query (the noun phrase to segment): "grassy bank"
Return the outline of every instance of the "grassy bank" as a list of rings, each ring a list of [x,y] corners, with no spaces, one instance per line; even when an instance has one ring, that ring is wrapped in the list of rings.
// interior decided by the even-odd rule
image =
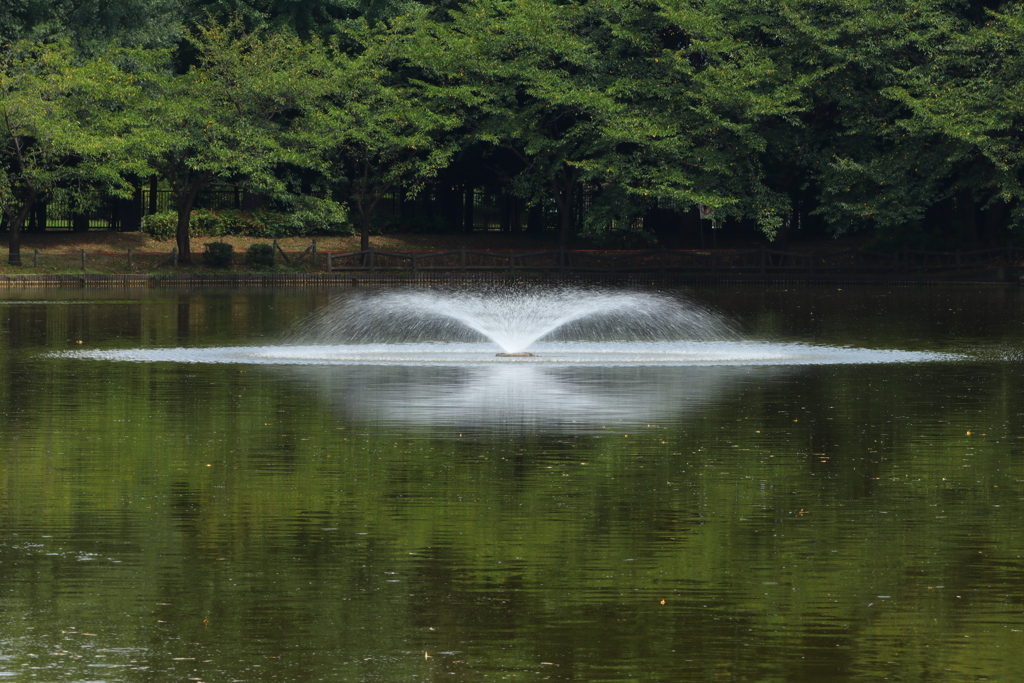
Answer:
[[[10,266],[7,261],[8,244],[5,236],[0,243],[0,274],[7,275],[98,273],[161,274],[214,271],[201,263],[207,242],[224,242],[232,245],[239,261],[250,245],[258,243],[270,244],[273,240],[234,236],[199,238],[190,240],[195,265],[174,267],[167,258],[176,243],[172,241],[160,241],[140,232],[117,232],[92,231],[83,233],[57,233],[23,234],[21,251],[22,266]],[[371,238],[371,247],[386,251],[451,250],[462,248],[484,250],[541,250],[555,248],[553,237],[538,237],[524,234],[477,233],[473,234],[421,235],[382,235]],[[318,252],[359,250],[359,236],[317,236]],[[276,240],[281,249],[293,259],[310,247],[313,237],[289,237]],[[307,258],[298,263],[286,263],[280,258],[275,272],[310,272],[312,269]],[[266,272],[235,264],[231,272]],[[132,264],[128,263],[127,254],[130,249],[133,253]],[[83,270],[81,254],[86,251],[86,264]]]
[[[92,231],[80,233],[66,232],[30,233],[21,235],[23,256],[38,248],[40,253],[57,254],[75,254],[84,249],[89,252],[124,252],[128,249],[152,252],[168,252],[175,246],[173,240],[156,240],[142,232],[119,232]],[[557,244],[553,235],[536,236],[527,234],[477,232],[465,234],[410,234],[376,235],[371,238],[371,244],[375,249],[392,250],[456,249],[463,246],[470,249],[514,249],[551,248]],[[233,245],[236,251],[244,252],[253,243],[268,243],[273,240],[231,236],[218,237],[198,237],[191,240],[193,253],[202,253],[207,242],[225,242]],[[318,247],[322,250],[359,250],[359,236],[316,236]],[[301,250],[310,245],[312,237],[288,237],[276,240],[286,251]],[[4,234],[0,247],[6,255],[8,244]]]
[[[719,243],[717,249],[673,252],[659,257],[657,252],[609,251],[581,241],[572,246],[578,250],[600,250],[573,259],[574,276],[614,278],[630,271],[640,277],[665,276],[710,279],[729,278],[788,281],[796,279],[867,281],[1014,281],[1023,274],[1021,249],[971,252],[907,252],[889,255],[860,250],[859,240],[850,237],[790,244],[784,253],[776,243]],[[357,236],[317,236],[314,265],[311,236],[277,239],[276,264],[270,268],[249,267],[244,264],[246,251],[252,244],[270,244],[273,240],[239,237],[196,238],[192,240],[193,265],[174,264],[174,241],[156,240],[144,233],[91,231],[23,235],[21,267],[9,265],[5,257],[0,260],[0,277],[7,282],[89,277],[98,281],[117,279],[145,279],[230,280],[253,275],[258,281],[323,279],[327,253],[359,251]],[[467,234],[398,234],[373,236],[370,246],[382,252],[503,252],[549,252],[529,258],[549,258],[558,245],[553,235],[476,232]],[[477,254],[469,270],[515,273],[521,263],[527,272],[547,274],[553,266],[535,261],[528,266],[505,255]],[[231,243],[235,256],[231,269],[207,267],[203,255],[209,242]],[[416,269],[417,260],[391,260],[389,272],[369,273],[374,277],[409,278]],[[423,255],[428,269],[437,268],[436,256]],[[466,270],[465,253],[461,267],[456,264],[453,270]],[[7,250],[6,241],[0,241],[0,249]]]

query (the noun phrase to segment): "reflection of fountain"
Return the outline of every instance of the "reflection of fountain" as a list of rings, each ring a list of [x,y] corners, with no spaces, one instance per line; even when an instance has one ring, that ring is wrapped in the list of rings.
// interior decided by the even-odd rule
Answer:
[[[531,363],[498,363],[457,367],[376,365],[317,368],[305,366],[288,368],[287,375],[314,389],[340,414],[357,421],[405,428],[428,426],[454,429],[460,432],[591,431],[680,420],[685,415],[701,415],[712,405],[735,395],[738,385],[764,382],[767,378],[788,370],[776,367],[656,367],[539,365]]]
[[[346,297],[319,313],[293,335],[293,339],[304,342],[361,344],[489,341],[501,348],[503,357],[530,357],[526,349],[541,339],[568,341],[627,341],[704,340],[735,338],[735,334],[721,318],[686,301],[649,292],[626,292],[564,287],[492,288],[472,290],[385,290]]]

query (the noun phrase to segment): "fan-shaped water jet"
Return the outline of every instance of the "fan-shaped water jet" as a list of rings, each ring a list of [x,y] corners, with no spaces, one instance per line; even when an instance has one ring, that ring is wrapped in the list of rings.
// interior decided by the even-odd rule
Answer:
[[[952,360],[960,356],[947,353],[842,347],[806,343],[744,339],[728,319],[675,293],[532,285],[515,287],[488,286],[475,288],[397,289],[345,292],[294,329],[281,344],[262,346],[80,350],[57,353],[65,357],[145,362],[236,363],[311,365],[398,365],[413,366],[515,363],[548,365],[637,366],[858,364]]]
[[[363,292],[344,298],[323,310],[296,331],[292,338],[306,343],[381,344],[491,342],[500,348],[497,358],[529,358],[536,354],[526,350],[539,341],[610,342],[649,342],[673,340],[721,340],[738,338],[733,328],[721,317],[684,299],[645,291],[619,291],[595,288],[535,287],[491,287],[472,289],[416,289]]]

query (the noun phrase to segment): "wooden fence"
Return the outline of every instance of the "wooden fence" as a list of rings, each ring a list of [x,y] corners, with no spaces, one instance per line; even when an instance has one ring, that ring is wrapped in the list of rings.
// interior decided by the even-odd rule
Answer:
[[[622,276],[756,275],[887,276],[946,275],[1003,267],[1024,267],[1024,248],[1009,248],[962,252],[905,251],[889,254],[859,250],[841,250],[825,253],[788,252],[766,249],[739,251],[711,250],[656,250],[634,251],[560,250],[522,252],[469,250],[398,252],[376,250],[336,252],[318,250],[315,240],[302,251],[286,251],[273,241],[277,263],[306,271],[326,271],[330,273],[371,273],[401,277],[413,274],[508,274]],[[120,271],[139,272],[178,265],[177,249],[162,252],[133,251],[108,253],[85,252],[65,253],[22,252],[22,264],[42,270]],[[235,252],[233,265],[244,265],[245,252]],[[195,263],[203,264],[203,253],[193,253]]]
[[[139,272],[163,267],[178,265],[178,253],[176,247],[164,252],[146,252],[129,249],[125,252],[89,252],[82,250],[76,252],[52,253],[35,250],[30,252],[22,251],[21,258],[23,266],[31,266],[37,269],[45,270],[50,268],[64,270],[126,270],[132,272]],[[325,262],[318,257],[317,246],[315,239],[304,251],[285,251],[275,240],[271,243],[275,251],[276,263],[292,266],[307,266],[315,270]],[[235,252],[232,257],[232,265],[243,265],[246,257],[245,252]],[[203,251],[194,251],[192,255],[195,263],[204,264]]]
[[[972,270],[1012,265],[1024,260],[1024,248],[1017,247],[966,252],[907,251],[887,253],[848,249],[825,253],[788,252],[764,248],[744,251],[680,250],[667,249],[638,251],[554,250],[529,252],[460,250],[432,252],[395,252],[375,250],[325,253],[327,272],[399,272],[455,272],[488,271],[627,274],[634,273],[771,273],[812,274],[816,273],[903,274]]]

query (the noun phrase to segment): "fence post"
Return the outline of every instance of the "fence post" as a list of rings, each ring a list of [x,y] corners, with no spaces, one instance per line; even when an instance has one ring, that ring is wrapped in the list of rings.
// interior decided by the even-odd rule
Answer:
[[[661,245],[660,249],[659,258],[659,271],[660,279],[664,280],[666,276],[666,249],[665,245]]]
[[[314,237],[312,241],[311,252],[311,262],[314,270],[316,269],[317,257],[317,245],[316,240]]]
[[[760,273],[764,274],[766,270],[766,257],[767,253],[765,248],[762,245],[760,256]]]
[[[464,246],[460,248],[460,266],[462,271],[466,271],[466,250]]]
[[[375,251],[372,247],[368,250],[368,254],[367,256],[369,264],[369,271],[374,272],[376,267],[375,258]]]
[[[133,253],[131,248],[130,247],[127,251],[128,268],[132,270],[133,264]]]
[[[81,267],[83,271],[86,270],[86,261],[87,263],[86,253],[85,249],[81,249]]]
[[[280,253],[285,263],[290,265],[290,260],[287,255],[279,245],[276,239],[273,242],[273,247],[275,250],[275,263],[276,259],[277,253]]]
[[[35,248],[33,258],[33,266],[37,268],[39,264],[38,262],[39,260],[39,250]]]
[[[178,265],[178,251],[176,247],[173,247],[171,253],[173,266],[176,268]]]

